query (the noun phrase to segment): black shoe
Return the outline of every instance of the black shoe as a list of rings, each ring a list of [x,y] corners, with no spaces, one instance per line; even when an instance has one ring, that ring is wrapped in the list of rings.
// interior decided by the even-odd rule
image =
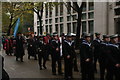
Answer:
[[[17,57],[16,60],[17,61],[18,61]]]
[[[42,70],[42,68],[39,69]]]
[[[48,67],[44,66],[43,65],[44,69],[48,69],[46,68]]]
[[[56,75],[56,73],[52,73],[52,75]]]
[[[63,75],[65,73],[60,72],[62,73],[58,73],[58,75]]]
[[[25,62],[23,60],[20,62]]]

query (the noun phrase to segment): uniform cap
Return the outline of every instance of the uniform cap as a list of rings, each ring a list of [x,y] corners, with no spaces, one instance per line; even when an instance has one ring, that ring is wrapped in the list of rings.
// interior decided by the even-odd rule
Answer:
[[[91,37],[91,34],[89,33],[84,36],[86,38],[87,37]]]
[[[118,34],[114,34],[116,35],[111,35],[110,38],[113,39],[118,37]]]
[[[107,35],[103,35],[103,38],[109,38],[111,36]]]

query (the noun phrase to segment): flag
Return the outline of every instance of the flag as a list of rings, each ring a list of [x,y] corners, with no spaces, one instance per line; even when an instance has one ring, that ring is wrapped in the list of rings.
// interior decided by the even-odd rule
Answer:
[[[14,36],[15,38],[18,30],[18,28],[20,23],[20,19],[19,17],[16,23],[16,25],[14,29]]]

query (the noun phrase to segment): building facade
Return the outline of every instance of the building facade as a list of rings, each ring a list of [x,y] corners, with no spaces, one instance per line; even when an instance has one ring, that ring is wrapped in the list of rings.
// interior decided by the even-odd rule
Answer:
[[[82,18],[81,33],[84,32],[90,33],[92,34],[96,32],[98,32],[102,34],[112,34],[119,33],[120,35],[120,2],[86,2],[86,3],[83,8],[82,14]],[[49,33],[58,32],[58,34],[72,32],[72,33],[76,33],[77,23],[77,13],[71,8],[65,8],[67,7],[63,4],[59,4],[61,5],[56,6],[52,9],[45,7],[43,14],[42,24],[43,28],[43,34],[45,33]],[[36,33],[39,34],[39,21],[36,14],[34,12],[34,32],[38,32]]]

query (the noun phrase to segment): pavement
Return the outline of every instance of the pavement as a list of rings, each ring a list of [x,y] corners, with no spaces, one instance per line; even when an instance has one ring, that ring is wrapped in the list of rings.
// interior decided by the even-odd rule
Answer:
[[[10,56],[6,55],[4,50],[2,50],[2,56],[4,56],[4,68],[9,75],[9,76],[11,79],[15,79],[19,80],[17,79],[23,80],[20,78],[29,79],[27,78],[35,80],[36,79],[40,80],[38,79],[63,79],[64,77],[65,76],[55,75],[57,76],[52,75],[51,64],[51,60],[46,63],[47,69],[45,70],[39,70],[38,60],[33,60],[35,59],[31,57],[31,60],[28,60],[27,55],[28,57],[27,52],[28,51],[25,51],[24,62],[19,62],[18,60],[18,63],[15,59],[15,56]],[[74,78],[79,79],[80,77],[80,72],[74,72],[73,75]],[[64,72],[64,65],[62,65],[62,69]],[[62,60],[62,64],[64,64],[63,62]],[[79,65],[79,62],[78,63]]]

